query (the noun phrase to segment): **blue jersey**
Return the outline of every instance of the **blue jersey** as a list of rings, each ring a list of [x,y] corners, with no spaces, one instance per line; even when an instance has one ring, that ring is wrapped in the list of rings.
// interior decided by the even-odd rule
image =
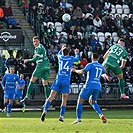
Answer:
[[[62,80],[60,79],[65,79],[66,81],[66,83],[70,83],[71,72],[71,68],[72,68],[74,62],[79,61],[79,57],[77,53],[75,57],[73,56],[63,56],[62,54],[62,50],[58,53],[57,57],[58,56],[59,70],[58,69],[57,79]]]
[[[5,74],[3,78],[2,79],[2,83],[1,84],[3,89],[5,87],[6,88],[5,91],[14,92],[15,92],[16,85],[17,84],[15,83],[20,81],[19,76],[18,76],[15,74]]]
[[[87,65],[84,69],[85,72],[87,72],[87,77],[85,85],[85,87],[90,87],[88,88],[94,89],[101,90],[101,86],[100,79],[102,74],[105,73],[105,69],[104,68],[100,63],[96,62],[94,62],[87,64]]]
[[[18,86],[22,87],[22,86],[26,84],[25,80],[24,79],[20,79],[19,83],[16,84],[16,86],[15,93],[18,94],[23,94],[23,90],[17,89]]]

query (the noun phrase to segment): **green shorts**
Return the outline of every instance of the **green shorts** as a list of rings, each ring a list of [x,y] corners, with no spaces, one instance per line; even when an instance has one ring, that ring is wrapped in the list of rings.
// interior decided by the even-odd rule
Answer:
[[[32,75],[34,77],[41,78],[45,80],[48,80],[49,79],[50,71],[50,67],[41,66],[37,66],[34,71]]]
[[[107,72],[111,70],[115,75],[119,75],[123,73],[121,68],[120,67],[117,63],[103,62],[103,66],[106,66],[108,68],[106,70]]]

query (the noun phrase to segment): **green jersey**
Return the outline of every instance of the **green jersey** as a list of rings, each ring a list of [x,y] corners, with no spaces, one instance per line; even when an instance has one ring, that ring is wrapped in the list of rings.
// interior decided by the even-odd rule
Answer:
[[[36,61],[37,65],[40,66],[44,66],[46,69],[46,67],[50,67],[50,64],[49,59],[48,59],[46,50],[42,44],[39,44],[35,49],[34,54],[34,58],[28,60],[28,62],[31,62]]]
[[[107,71],[111,70],[115,75],[118,75],[122,73],[122,69],[120,68],[119,63],[121,60],[127,60],[128,53],[127,52],[124,48],[124,47],[121,46],[117,44],[114,44],[114,45],[110,47],[108,51],[109,51],[109,53],[107,57],[103,63],[103,65],[107,67],[106,70]]]
[[[114,45],[110,47],[108,51],[109,51],[109,55],[108,55],[106,60],[105,61],[105,62],[109,62],[118,63],[123,59],[123,60],[127,60],[128,54],[124,47],[121,46],[117,44],[114,44]]]

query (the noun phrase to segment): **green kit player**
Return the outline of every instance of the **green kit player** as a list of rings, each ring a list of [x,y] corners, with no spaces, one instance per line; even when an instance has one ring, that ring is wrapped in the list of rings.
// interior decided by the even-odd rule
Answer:
[[[103,65],[104,65],[107,71],[111,70],[117,77],[119,81],[119,84],[121,96],[122,99],[128,99],[129,97],[130,96],[126,96],[124,87],[124,82],[122,69],[125,67],[127,59],[128,54],[124,47],[125,47],[125,40],[122,38],[121,37],[118,41],[118,44],[115,44],[109,48],[109,49],[105,54],[103,57],[104,59]],[[119,65],[119,64],[121,60],[121,65]]]
[[[37,36],[33,37],[33,42],[35,49],[34,55],[32,59],[26,59],[25,58],[24,63],[31,62],[32,62],[36,61],[36,65],[37,64],[35,69],[30,80],[30,82],[28,86],[26,95],[23,100],[20,101],[23,102],[29,99],[31,93],[33,89],[34,84],[37,79],[40,78],[42,79],[42,83],[44,87],[44,90],[46,98],[48,98],[50,93],[50,88],[48,86],[48,80],[50,72],[50,64],[49,60],[47,56],[46,50],[42,44],[41,45],[39,39]]]

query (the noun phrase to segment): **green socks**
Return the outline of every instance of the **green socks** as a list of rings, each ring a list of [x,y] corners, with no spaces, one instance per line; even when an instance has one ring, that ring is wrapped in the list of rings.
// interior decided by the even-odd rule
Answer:
[[[50,93],[50,89],[48,85],[45,85],[44,88],[45,98],[47,99],[49,97]]]
[[[120,91],[121,94],[124,94],[124,79],[122,78],[123,79],[119,79],[119,83]]]
[[[34,86],[34,83],[32,82],[30,82],[27,88],[27,91],[26,96],[30,97],[32,91]]]

